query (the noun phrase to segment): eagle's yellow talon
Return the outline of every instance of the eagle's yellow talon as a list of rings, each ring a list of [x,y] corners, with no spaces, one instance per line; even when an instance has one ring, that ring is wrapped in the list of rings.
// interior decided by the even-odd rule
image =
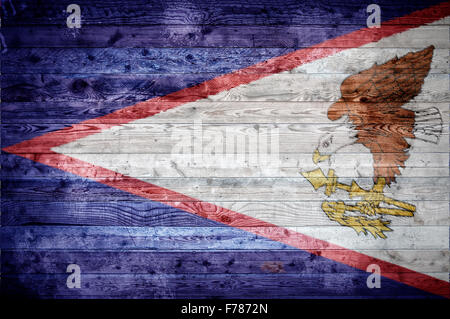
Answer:
[[[346,212],[358,212],[365,215],[374,216],[378,214],[382,215],[405,216],[413,217],[415,210],[415,206],[407,203],[395,200],[384,195],[383,191],[385,184],[384,178],[379,178],[377,182],[371,190],[366,190],[362,188],[354,181],[349,185],[338,182],[338,178],[335,173],[331,168],[326,176],[320,168],[319,168],[312,171],[300,173],[312,184],[315,190],[325,186],[325,195],[330,196],[339,189],[347,192],[350,198],[359,197],[363,199],[354,205],[346,205],[343,201],[333,202],[323,202],[322,209],[325,212],[329,219],[337,222],[341,225],[353,228],[358,233],[371,234],[375,237],[386,238],[384,232],[392,230],[387,226],[390,222],[381,218],[375,219],[369,219],[363,216],[354,216],[346,215]],[[396,208],[379,207],[382,202],[388,205],[396,206]]]

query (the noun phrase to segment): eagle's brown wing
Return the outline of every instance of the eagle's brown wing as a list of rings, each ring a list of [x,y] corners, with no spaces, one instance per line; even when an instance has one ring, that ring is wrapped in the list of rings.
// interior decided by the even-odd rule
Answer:
[[[413,132],[415,121],[415,112],[401,108],[420,93],[424,80],[430,69],[434,47],[431,46],[421,51],[411,52],[400,58],[394,58],[381,65],[376,64],[370,68],[345,79],[341,85],[341,99],[329,107],[328,114],[329,119],[335,120],[347,114],[358,132],[357,141],[370,149],[374,160],[374,180],[384,176],[388,184],[395,180],[395,176],[400,174],[399,167],[405,167],[405,162],[409,156],[407,152],[410,146],[404,138],[414,138]]]

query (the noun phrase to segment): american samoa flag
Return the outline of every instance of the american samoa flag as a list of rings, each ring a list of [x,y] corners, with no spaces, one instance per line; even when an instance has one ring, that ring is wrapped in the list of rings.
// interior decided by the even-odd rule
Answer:
[[[404,1],[277,1],[199,0],[173,1],[65,0],[57,1],[11,0],[2,2],[1,111],[1,295],[58,298],[449,298],[449,25],[450,3],[426,0]]]

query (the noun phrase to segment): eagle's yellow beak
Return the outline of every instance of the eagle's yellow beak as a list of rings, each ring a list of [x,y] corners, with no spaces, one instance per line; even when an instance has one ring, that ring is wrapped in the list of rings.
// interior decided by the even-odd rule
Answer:
[[[324,161],[330,158],[330,155],[321,155],[318,150],[319,149],[316,149],[313,154],[313,161],[316,165],[319,161],[320,162]]]

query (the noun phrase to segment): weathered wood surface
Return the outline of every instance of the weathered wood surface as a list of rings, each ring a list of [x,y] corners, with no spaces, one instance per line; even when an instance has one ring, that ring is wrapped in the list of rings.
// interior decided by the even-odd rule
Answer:
[[[144,227],[157,226],[174,226],[183,225],[195,227],[202,227],[205,223],[195,218],[188,217],[177,209],[162,204],[156,205],[152,203],[135,200],[106,201],[102,202],[96,201],[66,201],[10,200],[5,198],[2,204],[2,226],[15,226],[37,224],[81,225],[98,226],[140,226]],[[234,202],[218,202],[219,206],[226,207],[261,220],[268,220],[276,216],[281,226],[286,227],[305,226],[310,225],[314,226],[329,225],[328,221],[321,218],[323,213],[318,200],[309,200],[311,201],[255,202],[238,201]],[[445,211],[447,202],[439,200],[419,201],[408,201],[417,207],[418,212],[428,212],[429,217],[425,214],[416,214],[412,219],[401,219],[396,223],[400,225],[413,226],[417,224],[433,226],[448,225],[449,218]],[[258,223],[250,225],[242,221],[241,226],[254,226]],[[299,212],[303,212],[300,219]]]
[[[205,102],[200,101],[187,107],[190,116],[186,119],[186,111],[176,108],[165,114],[160,114],[156,117],[145,118],[140,120],[141,124],[150,123],[172,124],[179,123],[191,123],[200,122],[204,124],[244,123],[261,124],[277,123],[302,124],[321,123],[326,115],[326,109],[331,102],[306,101],[308,102],[239,101],[227,102],[229,101]],[[75,124],[87,119],[92,123],[104,124],[119,123],[124,120],[137,120],[140,114],[127,109],[121,110],[119,108],[128,106],[128,102],[106,102],[62,101],[60,102],[2,102],[2,124]],[[449,115],[448,102],[415,102],[408,105],[416,109],[428,109],[434,107],[438,109],[442,116],[444,122],[448,121]],[[147,102],[152,109],[173,104],[171,103]],[[107,119],[95,118],[116,111],[117,116]],[[374,116],[374,120],[379,119]]]
[[[73,74],[70,78],[64,75],[44,74],[22,75],[13,75],[7,74],[2,76],[2,102],[40,102],[63,101],[83,101],[87,102],[100,101],[126,101],[130,105],[148,98],[168,94],[180,88],[193,86],[199,78],[206,81],[220,74],[186,75],[182,74],[174,75],[145,75],[141,74],[127,75],[98,75],[94,76]],[[261,80],[253,82],[242,88],[236,88],[229,93],[225,92],[215,95],[213,101],[275,101],[283,102],[296,101],[324,101],[333,102],[339,99],[341,93],[336,89],[349,74],[274,74],[269,80],[265,78]],[[417,97],[415,101],[430,102],[445,102],[450,99],[448,89],[449,80],[447,74],[430,74],[427,79],[428,84],[423,88],[423,93]],[[191,92],[196,95],[186,95],[176,101],[190,101],[194,98],[202,99],[205,92]],[[303,86],[304,82],[317,83],[317,89],[312,90]],[[267,92],[272,92],[267,98]],[[276,79],[275,86],[272,81]]]
[[[26,226],[22,227],[6,226],[2,230],[2,249],[8,250],[12,249],[55,250],[61,249],[88,250],[123,250],[127,249],[134,250],[196,250],[247,249],[280,249],[280,245],[286,249],[296,249],[256,235],[248,236],[240,230],[232,227],[123,227],[115,226],[109,227],[85,226],[77,227],[55,226]],[[449,231],[447,226],[427,226],[418,233],[413,227],[403,226],[398,226],[405,237],[411,240],[412,246],[403,241],[396,241],[394,245],[389,245],[389,249],[398,250],[410,249],[429,250],[448,250],[448,243],[431,238],[426,233],[434,232],[444,234]],[[337,236],[336,229],[342,226],[316,226],[317,231],[326,232],[330,241]],[[327,249],[312,240],[299,243],[302,249]],[[373,250],[388,249],[385,241],[376,241],[371,248]],[[354,245],[356,249],[364,249],[364,238],[355,243],[352,237],[345,239]],[[246,227],[249,231],[253,228],[260,228],[263,233],[279,232],[275,227],[255,227]],[[301,233],[303,226],[292,227]]]
[[[44,25],[37,28],[33,26],[13,26],[5,28],[4,35],[9,47],[23,48],[32,47],[87,47],[91,48],[112,47],[234,47],[252,48],[257,47],[306,47],[317,42],[314,33],[321,38],[332,33],[336,36],[359,29],[361,27],[353,25],[333,27],[329,26],[291,26],[287,27],[281,26],[244,26],[176,25],[128,26],[124,25],[114,26],[91,25],[80,29],[79,34],[69,31],[65,25],[48,26]],[[342,43],[343,47],[351,44]],[[302,37],[309,34],[306,38]]]
[[[224,272],[236,274],[299,273],[311,274],[320,272],[328,274],[333,273],[349,273],[348,266],[324,264],[319,271],[314,264],[319,258],[311,258],[307,253],[299,254],[294,250],[282,249],[253,251],[244,249],[237,249],[224,254],[223,252],[202,250],[194,251],[175,250],[171,251],[147,251],[143,252],[129,251],[90,251],[86,253],[72,250],[59,251],[49,250],[34,251],[30,250],[6,250],[2,254],[6,261],[3,265],[2,274],[65,274],[67,265],[62,261],[69,260],[84,265],[84,272],[90,274],[125,274],[129,273],[146,274],[219,274]],[[407,260],[412,264],[420,264],[424,272],[437,271],[433,261],[440,254],[448,255],[448,251],[436,251],[424,250],[416,252],[409,250],[395,251],[385,250],[385,254],[397,254],[399,258]],[[448,272],[448,264],[441,261],[438,269],[443,273]],[[419,253],[425,258],[416,258]]]
[[[383,294],[377,290],[360,287],[360,283],[366,280],[367,274],[350,275],[340,274],[205,274],[187,276],[183,275],[167,275],[131,274],[124,275],[105,274],[99,275],[84,275],[85,284],[84,289],[70,290],[65,286],[67,275],[33,275],[5,276],[1,279],[4,283],[5,292],[12,294],[22,294],[24,287],[33,287],[27,290],[26,297],[54,298],[55,295],[61,298],[148,298],[156,299],[161,298],[197,299],[206,296],[213,299],[222,298],[245,298],[250,299],[259,298],[263,299],[318,298],[410,298],[430,298],[434,297],[416,290],[405,288],[401,290],[401,297],[392,281],[386,283],[386,289],[392,292],[392,295]],[[277,289],[273,289],[273,281],[277,281]],[[399,274],[399,277],[407,277],[408,275]],[[321,293],[317,293],[319,286]],[[298,287],[303,287],[299,291]]]
[[[151,194],[155,193],[155,197],[162,201],[179,201],[184,199],[182,195],[173,194],[159,190],[159,185],[182,194],[188,193],[195,198],[200,198],[205,201],[224,201],[228,200],[233,201],[286,201],[286,197],[291,201],[320,199],[319,195],[311,191],[311,184],[300,175],[298,178],[288,177],[282,178],[278,177],[272,178],[247,178],[243,177],[215,178],[208,177],[198,178],[139,178],[150,185],[144,190]],[[130,196],[119,190],[92,185],[79,178],[34,178],[32,179],[7,179],[2,182],[2,191],[5,198],[19,200],[25,195],[28,200],[51,200],[60,199],[77,201],[81,200],[88,201],[98,201],[99,196],[113,200],[126,200]],[[448,176],[422,177],[399,177],[399,183],[409,187],[402,187],[395,184],[384,193],[388,196],[395,196],[400,200],[448,200],[449,196],[448,190],[449,184]],[[119,187],[121,183],[120,177],[115,178],[107,177],[106,179],[113,179]],[[373,178],[361,178],[369,186]],[[125,186],[127,181],[123,180]],[[101,181],[102,177],[96,180]],[[272,191],[276,187],[276,192]]]
[[[239,48],[235,49],[213,48],[96,48],[89,49],[83,48],[29,48],[19,49],[11,48],[2,57],[2,72],[6,74],[101,74],[129,73],[138,74],[174,74],[221,73],[233,69],[240,69],[250,65],[257,61],[263,61],[274,56],[281,56],[292,51],[288,49],[278,48]],[[350,59],[343,59],[337,63],[321,63],[317,66],[308,65],[291,71],[301,73],[352,74],[363,66],[369,67],[376,61],[385,61],[386,57],[400,54],[398,49],[382,48],[356,48],[351,51]],[[430,73],[448,74],[448,49],[436,49]],[[413,48],[404,48],[404,54],[410,52]],[[313,49],[305,49],[313,54]],[[255,72],[258,70],[250,70],[249,72]]]
[[[96,151],[101,154],[181,154],[182,150],[175,149],[174,145],[181,140],[180,134],[194,134],[193,124],[125,124],[120,127],[112,129],[104,133],[89,136],[84,140],[77,141],[76,148],[63,145],[59,147],[59,151],[65,151],[72,154],[95,154]],[[280,142],[279,150],[281,154],[286,153],[306,153],[314,151],[313,141],[317,141],[326,131],[337,131],[336,136],[343,138],[347,136],[347,132],[338,132],[339,125],[335,124],[280,124],[266,126],[266,134],[272,133]],[[39,135],[65,127],[60,125],[48,124],[37,125],[31,124],[13,124],[4,126],[11,136],[7,139],[13,138],[17,135],[26,136]],[[249,134],[257,131],[253,125],[203,125],[204,134],[220,133],[227,129],[233,129],[233,134],[244,138]],[[100,124],[88,124],[75,127],[69,127],[52,141],[64,141],[69,137],[75,137],[82,132],[90,132],[97,133],[98,129],[107,126]],[[402,125],[388,123],[381,127],[387,131],[395,131],[403,129]],[[425,153],[436,151],[436,144],[424,144],[420,151]],[[48,144],[44,143],[38,147],[27,149],[25,153],[39,153],[41,148]],[[443,133],[440,141],[441,145],[448,145],[448,133]],[[210,142],[210,138],[204,139],[203,144]],[[46,142],[50,145],[54,143]]]
[[[312,4],[292,0],[280,2],[272,0],[266,0],[257,2],[230,0],[218,2],[212,1],[192,1],[188,3],[180,0],[159,2],[160,1],[134,1],[125,5],[119,0],[106,0],[99,1],[79,0],[78,3],[83,10],[83,24],[87,25],[108,23],[121,25],[190,24],[223,25],[280,25],[327,24],[332,20],[336,25],[354,23],[365,25],[367,17],[365,11],[366,5],[356,0],[342,2],[337,7],[333,1],[325,0],[316,1]],[[67,15],[63,12],[70,2],[66,1],[48,2],[25,0],[22,5],[15,8],[16,16],[4,16],[5,26],[29,24],[33,25],[50,24],[59,24],[66,19]],[[400,16],[403,11],[414,11],[440,1],[434,1],[414,0],[407,3],[397,3],[389,1],[377,1],[383,8],[383,17]],[[417,17],[409,19],[404,23],[424,23],[432,21],[433,15],[426,17]]]
[[[357,30],[366,26],[356,25],[343,25],[331,26],[327,25],[279,26],[234,26],[175,25],[167,26],[161,25],[147,26],[112,26],[91,25],[80,29],[79,33],[70,31],[65,25],[45,26],[37,27],[31,26],[10,26],[3,31],[6,42],[10,48],[83,47],[92,48],[115,47],[185,47],[216,47],[239,48],[304,48],[319,43],[328,37],[334,37]],[[412,38],[402,44],[394,40],[385,42],[385,47],[392,48],[420,48],[423,41],[432,38],[437,38],[436,48],[442,49],[450,47],[448,41],[444,41],[442,36],[448,35],[448,25],[436,25],[423,28],[418,38]],[[345,40],[336,42],[337,47],[353,48],[353,43]],[[367,31],[361,37],[375,41],[379,39],[376,34]],[[389,27],[393,30],[400,29],[394,25]]]
[[[155,173],[148,170],[149,162],[156,171],[166,169],[164,177],[221,177],[225,176],[232,177],[244,176],[244,167],[222,167],[221,165],[211,166],[207,173],[202,175],[205,171],[201,167],[173,166],[172,154],[116,154],[110,155],[91,153],[101,158],[110,159],[109,167],[114,171],[127,171],[129,175],[146,178],[155,177]],[[310,153],[281,153],[278,169],[266,169],[259,167],[245,167],[247,176],[266,177],[282,177],[293,176],[303,170],[310,170],[314,168]],[[47,168],[34,162],[26,161],[16,156],[10,156],[4,155],[2,162],[2,175],[5,179],[10,178],[33,178],[46,177],[53,178],[67,176],[64,172]],[[416,177],[439,176],[447,174],[449,169],[445,167],[448,159],[446,152],[425,153],[424,157],[434,156],[434,160],[423,161],[413,157],[409,162],[408,169],[413,170]],[[342,157],[344,162],[340,169],[354,170],[353,159],[360,160],[359,168],[366,169],[371,167],[370,163],[363,162],[367,156],[359,153],[343,153]],[[65,168],[78,169],[84,166],[68,158],[66,161],[59,161]],[[50,162],[57,157],[53,154],[47,154],[46,159]],[[43,155],[38,153],[32,158],[36,160],[43,160]],[[98,172],[97,177],[109,177]],[[76,157],[75,153],[68,156]]]
[[[409,33],[407,38],[390,37],[317,63],[310,63],[275,76],[275,83],[264,79],[156,116],[125,125],[114,133],[93,136],[67,155],[104,163],[108,168],[195,197],[189,205],[202,207],[202,200],[211,200],[217,205],[265,221],[276,218],[279,225],[300,232],[311,232],[332,242],[338,241],[363,253],[448,281],[449,266],[448,235],[449,228],[448,131],[449,114],[448,41],[450,19],[446,18]],[[169,206],[172,202],[186,199],[161,195],[161,204],[13,155],[2,153],[1,192],[2,293],[44,298],[99,297],[187,298],[224,297],[239,298],[360,297],[409,298],[430,296],[384,278],[382,291],[366,288],[367,273],[247,232]],[[338,5],[325,0],[308,3],[296,1],[276,2],[272,0],[253,2],[174,1],[159,3],[140,0],[124,5],[122,0],[77,1],[82,8],[82,29],[70,30],[65,27],[67,1],[54,2],[25,0],[20,3],[4,4],[1,31],[7,46],[1,65],[2,147],[112,112],[135,103],[190,87],[218,76],[366,27],[366,4],[353,0]],[[341,226],[330,222],[319,207],[323,198],[312,194],[311,185],[298,173],[314,168],[311,158],[316,142],[322,134],[332,131],[337,125],[323,121],[328,106],[340,97],[339,85],[348,76],[394,57],[422,49],[432,42],[436,48],[429,75],[421,93],[409,106],[426,109],[435,106],[442,115],[444,129],[439,144],[421,144],[407,163],[404,174],[384,192],[416,206],[417,212],[413,218],[396,218],[391,245],[382,240],[373,241],[364,235],[341,238]],[[213,167],[208,170],[173,165],[170,130],[177,129],[189,135],[194,120],[202,121],[207,131],[222,131],[226,126],[245,136],[255,125],[264,128],[281,128],[281,166],[276,170]],[[430,6],[430,1],[415,0],[404,3],[381,1],[383,21]],[[126,119],[133,122],[139,115],[125,109],[107,122],[100,121],[63,133],[71,136]],[[351,177],[355,167],[351,160],[360,159],[360,169],[367,170],[372,166],[356,151],[344,151],[340,177]],[[66,266],[71,263],[80,263],[83,273],[82,290],[66,289]],[[403,25],[390,25],[391,29],[430,22],[446,8],[402,21]],[[234,222],[234,226],[252,229],[266,224]],[[53,156],[35,151],[34,159],[50,162]],[[384,122],[385,130],[401,130],[401,124]],[[78,163],[69,159],[60,168],[77,168]],[[317,243],[304,241],[303,249],[318,249]],[[336,46],[350,48],[352,43],[343,39]],[[251,70],[269,76],[278,70]],[[303,86],[306,81],[318,89],[311,90]],[[360,36],[375,39],[377,35],[366,33]],[[365,184],[372,185],[372,178],[362,179]],[[121,148],[114,148],[118,135]],[[272,233],[270,226],[262,232]]]

